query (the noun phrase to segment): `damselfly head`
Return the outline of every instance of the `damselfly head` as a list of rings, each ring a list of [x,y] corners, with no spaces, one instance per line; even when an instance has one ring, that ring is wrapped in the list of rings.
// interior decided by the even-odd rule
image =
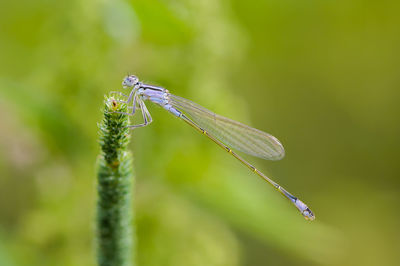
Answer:
[[[139,81],[137,77],[133,75],[130,75],[126,76],[123,80],[122,84],[123,88],[125,88],[134,87]]]

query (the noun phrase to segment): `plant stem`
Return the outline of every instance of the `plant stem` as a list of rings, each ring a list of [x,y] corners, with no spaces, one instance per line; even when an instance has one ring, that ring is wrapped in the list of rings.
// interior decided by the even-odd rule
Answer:
[[[97,247],[98,265],[103,266],[125,266],[132,265],[133,250],[132,231],[132,181],[133,177],[132,170],[132,155],[127,149],[130,136],[130,130],[126,127],[129,123],[127,115],[114,113],[111,112],[127,112],[127,108],[126,104],[119,103],[110,97],[105,97],[104,118],[102,122],[99,126],[100,130],[100,144],[102,152],[98,161],[98,192],[97,215]]]

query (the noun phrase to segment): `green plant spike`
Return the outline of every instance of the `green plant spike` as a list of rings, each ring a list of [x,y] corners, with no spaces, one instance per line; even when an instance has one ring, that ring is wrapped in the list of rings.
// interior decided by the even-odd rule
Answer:
[[[104,117],[102,122],[99,126],[100,130],[100,138],[101,154],[98,160],[98,192],[97,215],[97,249],[98,265],[103,266],[125,266],[132,265],[133,254],[132,200],[131,195],[133,181],[132,166],[132,155],[127,149],[130,136],[130,130],[126,127],[129,125],[128,116],[124,114],[112,113],[115,112],[127,112],[127,108],[126,104],[119,103],[113,97],[105,97]]]

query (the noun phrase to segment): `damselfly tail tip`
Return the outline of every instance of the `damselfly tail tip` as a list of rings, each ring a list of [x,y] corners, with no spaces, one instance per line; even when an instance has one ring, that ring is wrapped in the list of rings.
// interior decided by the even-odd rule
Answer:
[[[313,221],[315,218],[315,216],[312,211],[308,208],[306,210],[302,212],[303,215],[306,220]]]
[[[295,202],[295,205],[299,210],[306,220],[313,221],[315,218],[315,214],[314,216],[313,212],[308,208],[309,207],[300,200],[298,198]]]

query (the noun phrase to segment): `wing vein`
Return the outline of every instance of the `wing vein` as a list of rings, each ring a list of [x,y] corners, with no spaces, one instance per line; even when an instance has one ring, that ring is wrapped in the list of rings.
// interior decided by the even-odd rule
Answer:
[[[251,155],[265,159],[272,160],[278,160],[284,157],[284,148],[278,139],[267,133],[222,116],[219,115],[189,100],[172,94],[168,94],[169,101],[172,106],[186,114],[197,124],[225,144],[232,148]]]

